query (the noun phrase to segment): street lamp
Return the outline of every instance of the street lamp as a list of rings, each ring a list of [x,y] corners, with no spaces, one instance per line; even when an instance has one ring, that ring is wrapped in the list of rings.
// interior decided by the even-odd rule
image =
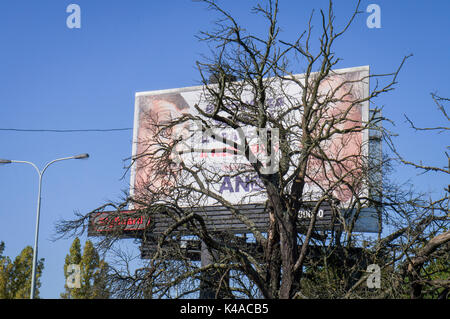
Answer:
[[[34,299],[36,282],[36,271],[37,255],[38,245],[39,223],[40,217],[41,195],[42,181],[42,177],[47,168],[53,163],[65,160],[74,159],[85,159],[90,156],[86,153],[77,155],[63,158],[56,159],[46,164],[41,171],[34,163],[26,161],[10,160],[4,159],[0,159],[0,164],[21,163],[32,165],[38,173],[39,177],[38,199],[37,203],[36,226],[35,235],[35,239],[33,255],[32,272],[32,280],[30,294],[30,299]]]

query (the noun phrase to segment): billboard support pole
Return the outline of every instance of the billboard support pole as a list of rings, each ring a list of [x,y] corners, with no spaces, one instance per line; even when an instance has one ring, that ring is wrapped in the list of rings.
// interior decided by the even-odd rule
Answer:
[[[204,271],[201,275],[200,288],[200,292],[199,299],[215,299],[214,279],[211,273],[212,272]],[[201,267],[203,268],[213,263],[213,257],[204,241],[201,241]]]
[[[225,297],[225,292],[229,279],[228,275],[226,274],[227,270],[220,270],[213,268],[202,272],[201,274],[199,299],[216,299],[217,294],[217,298],[221,299]],[[201,248],[200,253],[201,267],[205,267],[214,263],[214,258],[217,256],[218,252],[213,250],[213,251],[210,250],[205,242],[201,240]]]

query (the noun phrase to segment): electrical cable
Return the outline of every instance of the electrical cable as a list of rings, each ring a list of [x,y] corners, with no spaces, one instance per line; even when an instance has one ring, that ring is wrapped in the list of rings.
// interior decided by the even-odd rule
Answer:
[[[120,128],[98,129],[28,129],[8,128],[0,128],[0,131],[5,131],[26,132],[47,132],[58,133],[89,132],[107,132],[126,131],[133,130],[133,128]]]

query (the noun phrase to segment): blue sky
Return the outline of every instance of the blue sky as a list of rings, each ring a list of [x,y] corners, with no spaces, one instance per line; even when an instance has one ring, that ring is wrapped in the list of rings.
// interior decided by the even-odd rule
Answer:
[[[0,129],[92,129],[129,128],[133,126],[134,92],[198,85],[200,78],[195,68],[195,61],[208,50],[204,43],[199,43],[195,37],[198,32],[210,28],[215,16],[201,4],[188,0],[157,1],[139,0],[125,1],[57,0],[26,1],[22,0],[2,0],[0,7]],[[381,7],[381,29],[370,29],[366,26],[367,12],[359,16],[345,37],[336,44],[335,53],[343,59],[338,68],[369,65],[373,73],[393,72],[406,54],[415,54],[406,63],[399,77],[396,89],[376,100],[376,104],[385,106],[383,115],[395,121],[388,128],[400,135],[395,139],[401,153],[410,159],[440,166],[447,164],[444,149],[448,142],[448,135],[419,133],[410,130],[403,117],[405,113],[419,126],[446,125],[433,103],[429,93],[436,92],[448,98],[450,56],[449,21],[450,2],[446,0],[422,1],[400,1],[373,0],[361,2],[362,11],[372,2]],[[51,241],[57,220],[72,218],[74,211],[86,213],[110,200],[119,202],[123,191],[128,189],[129,174],[122,178],[131,153],[132,129],[118,132],[89,132],[65,133],[0,131],[0,158],[32,161],[40,167],[52,159],[89,152],[91,159],[66,161],[52,165],[44,175],[40,226],[39,257],[46,260],[40,293],[42,298],[58,298],[64,287],[63,263],[73,239]],[[6,243],[5,254],[13,258],[27,245],[33,245],[38,175],[28,164],[0,165],[0,240]],[[305,29],[311,9],[326,8],[328,1],[281,1],[279,22],[283,31],[281,39],[292,40]],[[423,190],[440,191],[448,181],[436,175],[417,176],[417,171],[400,168],[394,177],[400,181],[411,179]],[[226,6],[248,30],[261,30],[261,20],[246,10],[254,1],[227,1]],[[72,2],[81,7],[81,29],[69,29],[66,25],[66,8]],[[349,16],[353,6],[353,1],[337,0],[335,10],[338,27]]]

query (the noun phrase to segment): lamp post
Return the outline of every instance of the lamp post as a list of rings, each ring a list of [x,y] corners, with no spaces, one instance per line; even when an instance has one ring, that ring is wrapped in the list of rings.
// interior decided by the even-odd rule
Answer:
[[[39,225],[40,215],[41,197],[42,181],[42,177],[47,168],[53,163],[65,160],[74,159],[85,159],[90,156],[86,153],[81,154],[69,157],[55,159],[47,163],[41,171],[34,163],[26,161],[10,160],[4,159],[0,159],[0,164],[21,163],[32,165],[38,173],[39,179],[38,193],[37,208],[36,219],[35,238],[33,254],[32,273],[32,279],[30,291],[30,299],[34,299],[36,282],[36,271],[37,257],[38,245]]]

